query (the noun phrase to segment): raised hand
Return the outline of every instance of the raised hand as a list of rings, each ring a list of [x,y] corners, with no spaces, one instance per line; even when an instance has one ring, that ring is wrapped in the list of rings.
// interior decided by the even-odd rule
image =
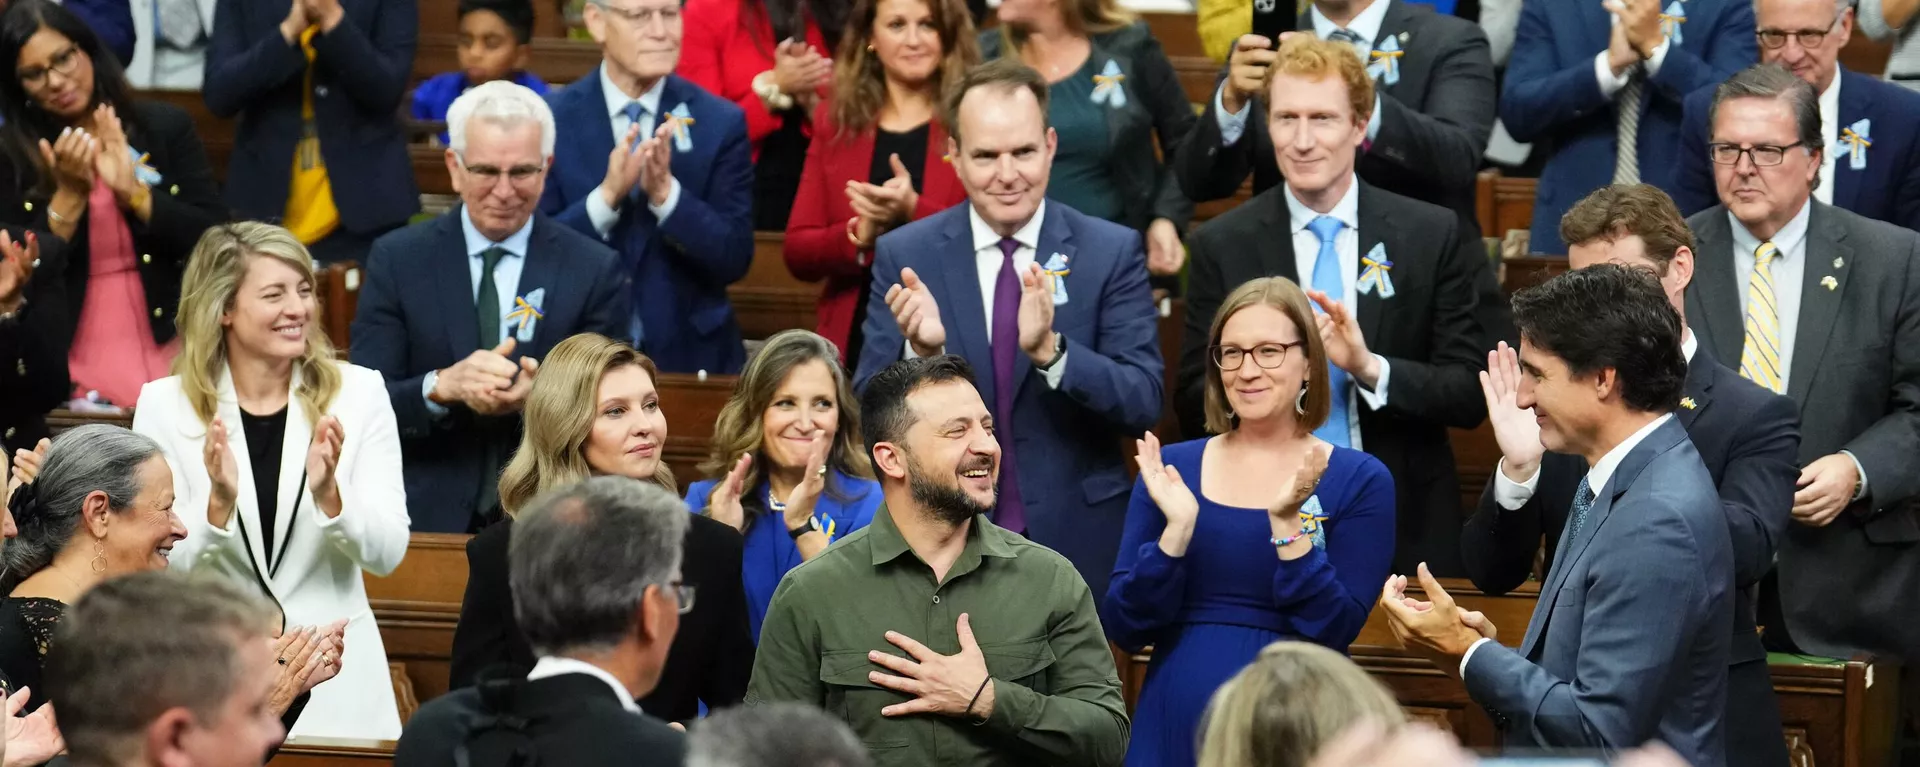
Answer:
[[[955,656],[940,655],[913,639],[897,632],[887,631],[884,638],[909,653],[911,660],[878,651],[869,651],[869,661],[895,673],[869,672],[869,679],[876,685],[914,696],[914,700],[884,707],[880,713],[888,717],[927,714],[985,720],[993,709],[994,692],[983,655],[970,627],[969,615],[963,612],[957,620],[956,629],[960,650]]]
[[[344,17],[344,9],[339,0],[299,0],[305,7],[306,14],[313,24],[319,25],[323,31],[331,31]]]
[[[1053,360],[1057,344],[1052,326],[1054,313],[1052,276],[1045,274],[1038,263],[1034,263],[1021,275],[1022,291],[1017,316],[1020,346],[1035,366],[1045,366]]]
[[[16,311],[39,261],[39,244],[35,233],[29,229],[22,240],[16,242],[5,230],[0,230],[0,314]]]
[[[1516,405],[1521,374],[1516,351],[1503,341],[1488,354],[1488,370],[1480,373],[1479,377],[1489,415],[1488,419],[1503,457],[1500,470],[1509,479],[1519,484],[1533,477],[1545,452],[1538,424],[1531,408],[1521,408]]]
[[[1630,41],[1624,17],[1624,6],[1614,0],[1608,0],[1602,5],[1619,20],[1610,25],[1609,43],[1606,53],[1608,67],[1616,77],[1624,76],[1630,67],[1641,61],[1641,56]]]
[[[1378,361],[1368,348],[1363,334],[1352,312],[1339,301],[1320,291],[1310,290],[1307,294],[1322,310],[1316,314],[1319,333],[1326,348],[1328,361],[1347,373],[1370,390],[1378,379]]]
[[[1136,443],[1136,459],[1139,465],[1141,480],[1150,497],[1167,520],[1158,544],[1164,553],[1173,558],[1183,557],[1189,544],[1199,509],[1197,498],[1174,467],[1163,465],[1159,439],[1149,430]]]
[[[216,417],[209,423],[203,447],[203,463],[210,479],[211,493],[207,509],[208,523],[215,528],[225,528],[234,510],[237,499],[238,472],[237,461],[231,450],[227,428],[220,418]]]
[[[336,471],[345,437],[344,427],[334,415],[323,416],[316,426],[306,459],[306,466],[309,488],[317,506],[330,518],[336,518],[341,511],[341,501],[336,476]]]
[[[781,91],[795,97],[805,96],[831,84],[833,65],[831,60],[816,51],[803,41],[788,39],[775,48],[774,81]]]
[[[23,687],[10,695],[0,692],[0,702],[4,702],[6,722],[4,737],[4,763],[7,767],[44,764],[65,750],[64,739],[58,729],[53,704],[44,704],[32,714],[24,716],[20,714],[31,699],[31,687]]]
[[[284,41],[289,45],[295,45],[303,31],[314,22],[308,15],[306,0],[289,0],[289,9],[288,14],[280,24],[279,29]]]
[[[60,188],[83,197],[91,192],[96,176],[96,157],[100,149],[98,139],[83,129],[70,127],[65,129],[52,141],[43,138],[38,141],[43,161],[52,171],[56,185]]]
[[[114,190],[117,199],[123,205],[129,205],[141,185],[135,173],[135,165],[128,140],[120,119],[111,105],[101,103],[94,111],[94,133],[98,141],[98,151],[95,155],[94,166],[100,182]]]
[[[298,626],[290,629],[274,640],[274,650],[276,679],[269,701],[270,708],[277,714],[284,714],[300,694],[311,688],[309,681],[318,671],[322,660],[321,648],[326,643],[317,628],[310,626]]]
[[[808,451],[808,459],[803,480],[791,490],[786,501],[784,519],[787,530],[794,530],[810,523],[816,507],[818,498],[825,486],[826,462],[833,441],[821,431],[816,431],[814,440]]]
[[[1226,85],[1222,93],[1222,104],[1228,113],[1238,113],[1250,101],[1263,93],[1267,70],[1277,58],[1273,41],[1262,35],[1244,34],[1237,39],[1229,56],[1229,74]]]
[[[635,150],[641,139],[638,123],[631,125],[626,133],[616,144],[609,156],[607,170],[603,182],[598,189],[608,207],[619,211],[627,195],[639,183],[642,171],[643,159]]]
[[[744,511],[740,500],[746,491],[745,478],[752,461],[752,454],[741,455],[727,475],[714,489],[707,508],[708,516],[743,532],[745,526]]]
[[[1424,656],[1450,676],[1458,676],[1460,660],[1475,641],[1498,632],[1484,616],[1475,619],[1479,627],[1469,626],[1453,599],[1431,574],[1424,562],[1418,566],[1417,574],[1428,601],[1416,600],[1405,595],[1406,576],[1390,576],[1384,585],[1378,605],[1386,611],[1392,631],[1406,648]]]
[[[1292,559],[1305,554],[1313,547],[1309,538],[1300,535],[1304,527],[1300,514],[1302,507],[1315,490],[1327,467],[1332,448],[1330,444],[1317,440],[1309,440],[1300,463],[1287,484],[1269,507],[1270,526],[1274,539],[1296,539],[1280,549],[1283,558]]]
[[[885,295],[885,299],[898,327],[917,355],[925,357],[940,354],[944,348],[946,337],[937,302],[928,287],[911,268],[902,269],[901,282],[891,286]]]
[[[1150,274],[1158,276],[1169,276],[1178,274],[1185,261],[1186,252],[1177,230],[1172,221],[1163,218],[1153,220],[1146,233],[1147,264]]]
[[[673,180],[671,169],[671,157],[673,153],[672,138],[673,126],[671,120],[662,120],[652,137],[642,142],[638,151],[640,158],[639,184],[651,204],[657,207],[665,204],[671,192]]]
[[[12,474],[8,486],[9,494],[20,486],[32,483],[42,467],[47,452],[50,448],[50,439],[42,438],[32,450],[24,449],[16,450],[12,463]]]
[[[1625,38],[1638,61],[1651,58],[1653,51],[1664,39],[1659,17],[1661,10],[1661,0],[1607,0],[1604,4],[1607,10],[1620,18],[1617,28]]]
[[[347,620],[341,619],[317,630],[317,654],[319,661],[311,675],[307,677],[301,692],[305,692],[337,676],[342,668],[342,660],[344,656],[344,639]]]

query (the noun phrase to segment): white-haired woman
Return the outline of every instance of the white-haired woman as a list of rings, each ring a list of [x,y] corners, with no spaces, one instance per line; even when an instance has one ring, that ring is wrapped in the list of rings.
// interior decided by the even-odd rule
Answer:
[[[362,570],[385,576],[399,564],[407,547],[409,530],[398,433],[384,381],[377,372],[335,361],[334,349],[320,330],[313,263],[306,249],[284,228],[243,221],[209,229],[191,256],[184,280],[179,323],[184,348],[174,364],[174,375],[143,387],[133,429],[158,441],[171,464],[177,496],[174,508],[190,532],[171,558],[175,569],[208,569],[261,590],[280,605],[288,624],[321,625],[347,621],[340,677],[319,689],[293,729],[292,735],[394,739],[401,731],[384,651],[362,584]]]

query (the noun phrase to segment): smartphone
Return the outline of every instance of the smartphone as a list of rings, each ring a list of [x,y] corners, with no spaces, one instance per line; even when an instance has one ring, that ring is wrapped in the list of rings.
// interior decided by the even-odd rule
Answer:
[[[1274,49],[1278,49],[1279,37],[1282,33],[1296,30],[1299,17],[1296,0],[1253,0],[1252,33],[1267,37],[1273,43]]]

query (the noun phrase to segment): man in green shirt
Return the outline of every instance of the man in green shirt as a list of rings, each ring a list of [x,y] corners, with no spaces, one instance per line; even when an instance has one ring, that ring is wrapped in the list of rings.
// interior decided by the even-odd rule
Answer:
[[[1088,586],[1065,557],[990,523],[1000,456],[990,412],[974,387],[971,368],[959,357],[946,355],[900,361],[872,377],[862,398],[867,443],[886,500],[871,524],[788,573],[771,600],[746,702],[799,701],[817,705],[851,725],[878,765],[1061,765],[1100,767],[1121,764],[1129,732],[1118,676]]]

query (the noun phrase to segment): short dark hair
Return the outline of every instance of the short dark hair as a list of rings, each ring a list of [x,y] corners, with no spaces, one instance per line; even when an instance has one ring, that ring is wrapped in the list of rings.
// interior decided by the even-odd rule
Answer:
[[[1512,296],[1512,318],[1523,340],[1562,359],[1575,376],[1588,376],[1608,367],[1615,369],[1622,398],[1629,407],[1640,412],[1669,412],[1679,400],[1688,368],[1681,349],[1681,321],[1654,275],[1647,270],[1614,264],[1600,264],[1586,269],[1570,271]]]
[[[863,417],[864,437],[869,459],[873,460],[872,447],[881,442],[897,442],[916,421],[906,402],[909,395],[923,386],[957,380],[973,384],[975,379],[973,369],[964,359],[955,355],[945,355],[901,360],[876,373],[866,384],[861,396],[860,406]],[[876,477],[883,475],[877,462],[873,466]]]
[[[733,707],[713,714],[691,733],[688,744],[687,767],[866,767],[871,764],[869,754],[851,728],[844,722],[811,705],[791,701],[762,705]]]
[[[458,18],[462,19],[471,13],[481,11],[490,11],[496,14],[514,31],[518,44],[530,44],[536,15],[530,0],[458,0]]]
[[[1658,273],[1663,277],[1679,248],[1694,249],[1694,240],[1690,228],[1670,197],[1659,188],[1646,184],[1616,184],[1601,187],[1578,202],[1563,215],[1560,224],[1561,240],[1570,246],[1599,241],[1612,242],[1637,234],[1644,242],[1647,258],[1658,264]]]
[[[545,656],[613,647],[630,631],[648,586],[665,588],[679,573],[690,512],[677,495],[651,482],[615,476],[597,476],[540,496],[514,518],[509,547],[509,576],[516,621],[532,647]]]
[[[971,68],[944,93],[943,122],[948,133],[956,143],[962,141],[959,126],[959,110],[966,95],[976,89],[989,88],[1005,92],[1027,89],[1035,96],[1042,119],[1046,124],[1049,101],[1049,86],[1037,71],[1014,58],[1003,57],[986,62]]]
[[[1709,112],[1709,133],[1710,141],[1720,106],[1730,100],[1746,98],[1784,100],[1792,110],[1796,124],[1797,139],[1806,152],[1825,151],[1817,93],[1812,86],[1778,63],[1761,63],[1742,70],[1716,87]],[[1814,183],[1817,188],[1819,181],[1816,175]]]

